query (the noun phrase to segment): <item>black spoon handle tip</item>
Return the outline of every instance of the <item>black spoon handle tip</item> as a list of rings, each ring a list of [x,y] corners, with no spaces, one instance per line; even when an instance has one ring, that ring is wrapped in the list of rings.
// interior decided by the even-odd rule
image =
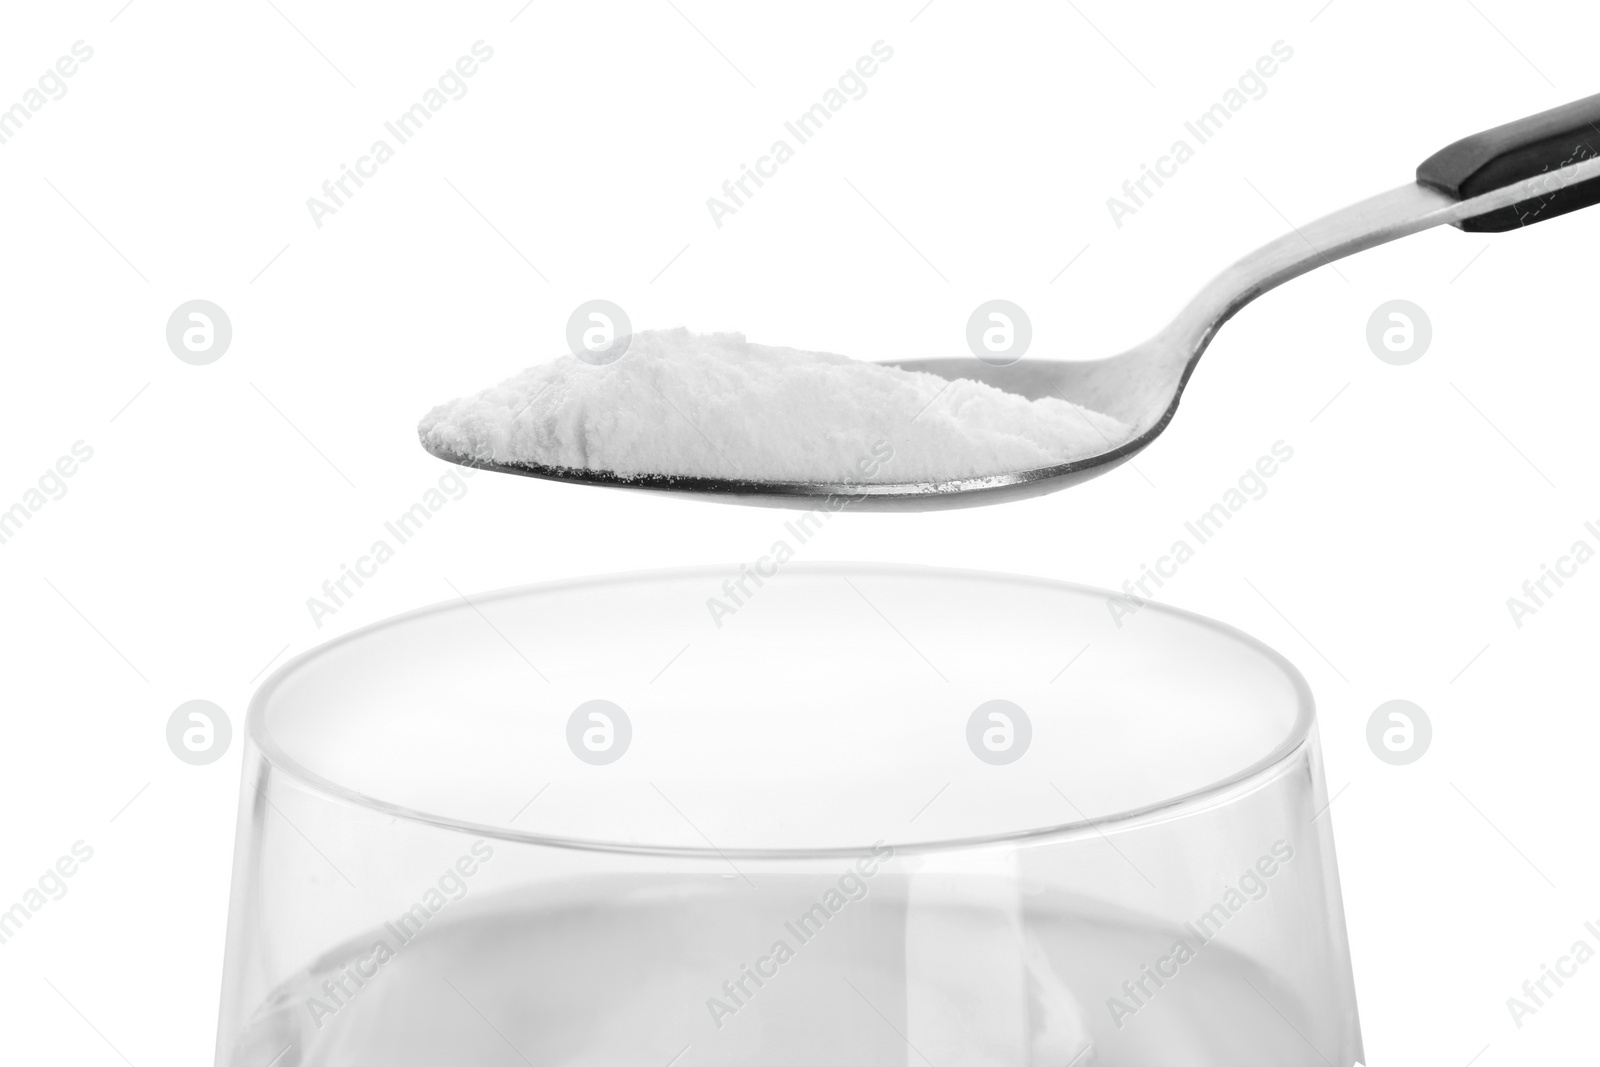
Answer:
[[[1463,201],[1600,155],[1600,95],[1595,95],[1464,138],[1435,153],[1417,168],[1417,182]],[[1460,229],[1474,232],[1501,232],[1520,228],[1600,202],[1600,178],[1564,185],[1553,182],[1551,190],[1531,199],[1459,222]]]

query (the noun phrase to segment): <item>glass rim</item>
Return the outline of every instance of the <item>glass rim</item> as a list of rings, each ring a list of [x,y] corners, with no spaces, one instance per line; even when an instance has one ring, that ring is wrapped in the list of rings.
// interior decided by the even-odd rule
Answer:
[[[563,850],[703,860],[800,860],[849,858],[861,854],[863,846],[776,848],[659,845],[552,835],[452,817],[403,805],[367,794],[309,769],[278,744],[265,723],[267,707],[279,686],[304,665],[345,645],[444,611],[529,595],[573,589],[726,574],[726,566],[700,565],[631,571],[529,583],[430,603],[365,625],[306,649],[275,669],[257,688],[248,706],[244,733],[268,764],[317,793],[393,817],[478,837]],[[1306,679],[1288,658],[1246,631],[1192,611],[1148,600],[1140,607],[1218,634],[1263,655],[1294,689],[1295,719],[1280,741],[1263,756],[1234,772],[1186,792],[1100,818],[1084,818],[1019,830],[928,841],[885,842],[899,854],[925,854],[1084,836],[1187,815],[1277,777],[1314,738],[1315,700]],[[1105,598],[1122,596],[1110,590],[1058,579],[1003,572],[913,564],[833,561],[791,563],[785,573],[814,575],[869,570],[880,573],[929,576],[1028,585]]]

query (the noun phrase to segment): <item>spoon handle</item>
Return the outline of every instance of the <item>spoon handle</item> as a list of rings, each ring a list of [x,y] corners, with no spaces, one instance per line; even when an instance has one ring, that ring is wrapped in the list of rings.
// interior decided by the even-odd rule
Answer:
[[[1417,182],[1459,200],[1466,200],[1600,155],[1600,95],[1596,95],[1466,137],[1433,154],[1417,168]],[[1552,179],[1551,187],[1535,197],[1456,222],[1462,230],[1474,232],[1501,232],[1516,229],[1600,202],[1600,178],[1565,184]]]

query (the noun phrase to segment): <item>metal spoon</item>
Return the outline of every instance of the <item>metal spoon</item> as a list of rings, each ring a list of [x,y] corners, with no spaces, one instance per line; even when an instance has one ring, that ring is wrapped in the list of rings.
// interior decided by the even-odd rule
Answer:
[[[604,471],[503,463],[428,448],[437,457],[466,466],[568,482],[688,493],[737,503],[805,509],[823,506],[870,510],[926,510],[994,503],[1052,492],[1111,470],[1143,449],[1169,425],[1190,375],[1220,326],[1252,300],[1284,282],[1337,259],[1445,223],[1473,232],[1511,231],[1600,201],[1600,94],[1459,140],[1420,164],[1416,181],[1337,211],[1257,249],[1220,273],[1156,336],[1121,355],[1093,361],[1024,360],[1001,368],[969,358],[898,360],[888,364],[945,378],[977,380],[1032,399],[1055,396],[1116,417],[1132,429],[1123,440],[1107,440],[1102,452],[1058,465],[967,479],[892,483],[765,482],[730,478],[616,474]]]

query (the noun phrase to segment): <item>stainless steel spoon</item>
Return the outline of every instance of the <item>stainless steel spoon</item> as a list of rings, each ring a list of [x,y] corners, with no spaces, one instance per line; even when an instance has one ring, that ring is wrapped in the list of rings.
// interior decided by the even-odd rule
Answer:
[[[1600,201],[1600,99],[1597,95],[1468,137],[1440,151],[1419,165],[1416,181],[1337,211],[1257,249],[1220,273],[1157,335],[1123,354],[1094,361],[1025,360],[1000,368],[969,358],[898,360],[890,364],[951,379],[974,379],[1032,399],[1055,396],[1116,417],[1132,429],[1122,440],[1107,440],[1102,452],[1063,464],[968,479],[891,483],[766,482],[729,478],[646,475],[623,476],[604,471],[502,463],[429,448],[438,458],[477,468],[578,483],[687,493],[739,503],[810,510],[822,506],[869,510],[923,510],[988,504],[1053,492],[1110,470],[1148,446],[1171,422],[1184,387],[1210,341],[1225,322],[1256,297],[1318,266],[1444,223],[1474,232],[1501,232],[1526,226]]]

